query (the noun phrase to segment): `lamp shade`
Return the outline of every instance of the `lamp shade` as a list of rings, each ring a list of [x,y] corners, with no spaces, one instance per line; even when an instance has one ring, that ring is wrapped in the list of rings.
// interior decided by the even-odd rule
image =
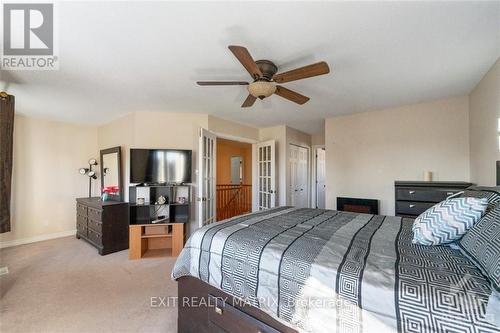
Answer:
[[[276,91],[276,87],[275,83],[266,81],[256,81],[254,82],[249,84],[248,89],[249,93],[253,96],[262,99],[271,95]]]

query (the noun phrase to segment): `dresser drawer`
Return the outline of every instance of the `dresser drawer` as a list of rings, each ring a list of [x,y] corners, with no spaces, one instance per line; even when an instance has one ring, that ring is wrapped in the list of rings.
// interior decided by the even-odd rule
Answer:
[[[435,205],[435,203],[417,202],[403,202],[399,201],[397,202],[396,203],[396,214],[399,215],[419,215],[425,211],[429,208]]]
[[[102,246],[102,237],[101,233],[99,233],[89,228],[87,230],[87,236],[89,240],[98,246]]]
[[[84,204],[77,203],[77,214],[83,216],[87,216],[88,212],[87,210],[87,206],[83,205]]]
[[[244,332],[279,333],[279,331],[234,307],[224,302],[224,300],[208,294],[209,300],[209,305],[210,307],[208,317],[209,322],[219,328],[220,328],[226,332]]]
[[[432,202],[436,203],[440,202],[444,200],[449,196],[459,192],[458,190],[434,189],[426,189],[404,188],[396,189],[396,200],[409,201],[417,201]]]
[[[100,234],[102,234],[102,222],[93,220],[89,218],[88,220],[87,227],[99,233]]]
[[[101,222],[102,220],[102,210],[100,210],[89,207],[88,210],[88,215],[89,219],[93,219],[92,220]]]
[[[77,224],[82,224],[86,226],[87,226],[87,217],[85,216],[83,216],[79,214],[77,216]]]
[[[77,219],[77,226],[76,224],[77,232],[78,234],[83,236],[86,237],[87,235],[87,224],[85,219],[85,222],[82,222],[82,220]]]

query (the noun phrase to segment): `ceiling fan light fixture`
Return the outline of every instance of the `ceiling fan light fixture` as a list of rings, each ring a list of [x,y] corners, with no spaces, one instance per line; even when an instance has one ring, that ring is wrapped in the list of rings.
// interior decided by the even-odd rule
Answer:
[[[256,81],[254,82],[249,84],[248,89],[249,93],[253,96],[262,99],[271,96],[276,90],[276,85],[274,82],[264,81]]]

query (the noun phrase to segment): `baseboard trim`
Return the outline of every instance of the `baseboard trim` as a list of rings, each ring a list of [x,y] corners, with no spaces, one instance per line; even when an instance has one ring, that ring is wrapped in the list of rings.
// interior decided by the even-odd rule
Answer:
[[[64,231],[60,232],[42,235],[37,236],[28,238],[16,239],[17,240],[6,241],[0,242],[0,249],[5,248],[21,245],[27,244],[53,239],[70,236],[74,236],[76,233],[76,229],[74,230]]]

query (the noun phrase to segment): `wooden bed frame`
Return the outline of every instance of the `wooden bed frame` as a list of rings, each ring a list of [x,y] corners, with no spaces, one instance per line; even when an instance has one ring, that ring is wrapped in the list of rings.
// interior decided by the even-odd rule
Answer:
[[[245,304],[222,291],[196,278],[190,277],[181,277],[178,280],[178,333],[212,333],[216,332],[247,333],[276,333],[280,332],[289,333],[297,333],[297,331],[279,322],[258,308]]]

